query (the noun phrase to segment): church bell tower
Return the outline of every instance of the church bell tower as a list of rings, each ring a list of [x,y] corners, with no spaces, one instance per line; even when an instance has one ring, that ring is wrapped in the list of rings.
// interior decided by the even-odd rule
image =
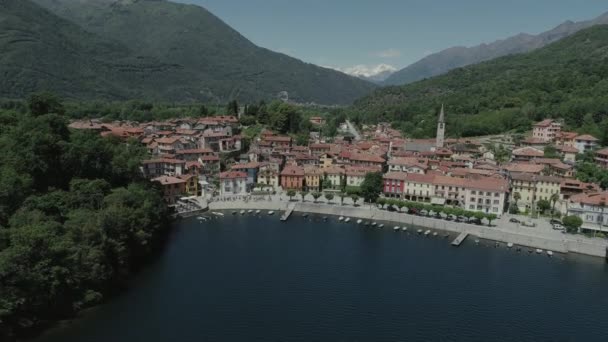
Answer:
[[[444,108],[443,104],[442,104],[440,113],[437,127],[436,142],[436,148],[442,148],[444,147],[445,135],[445,119]]]

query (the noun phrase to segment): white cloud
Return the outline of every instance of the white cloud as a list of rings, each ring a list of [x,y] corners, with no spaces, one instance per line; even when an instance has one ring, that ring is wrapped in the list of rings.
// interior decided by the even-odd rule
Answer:
[[[342,72],[353,76],[360,77],[369,78],[383,74],[387,75],[398,70],[394,66],[386,64],[370,65],[361,65],[363,64],[349,67],[328,67]]]
[[[401,56],[401,52],[399,50],[392,48],[390,48],[385,50],[374,52],[373,54],[374,56],[382,58],[396,58]]]

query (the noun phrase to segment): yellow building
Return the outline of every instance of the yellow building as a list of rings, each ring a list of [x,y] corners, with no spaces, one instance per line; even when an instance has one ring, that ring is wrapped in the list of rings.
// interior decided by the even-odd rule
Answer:
[[[318,191],[320,188],[321,180],[323,176],[323,171],[319,167],[313,166],[306,166],[304,170],[305,174],[305,186],[308,191]]]
[[[200,196],[198,178],[196,175],[186,174],[184,175],[180,175],[177,177],[185,181],[185,194],[192,196]]]
[[[326,154],[323,154],[319,156],[319,165],[323,168],[327,168],[332,166],[333,164],[333,159],[330,155]]]
[[[561,201],[560,187],[561,185],[562,179],[558,177],[537,175],[525,173],[513,173],[511,176],[511,186],[510,203],[514,204],[517,202],[518,209],[521,211],[525,211],[534,207],[539,200],[546,200],[550,202],[553,194],[558,194],[558,202]],[[516,196],[520,197],[516,200]]]
[[[271,186],[276,189],[279,185],[279,176],[278,172],[272,169],[268,168],[263,170],[262,170],[258,173],[257,178],[257,183],[260,184]]]

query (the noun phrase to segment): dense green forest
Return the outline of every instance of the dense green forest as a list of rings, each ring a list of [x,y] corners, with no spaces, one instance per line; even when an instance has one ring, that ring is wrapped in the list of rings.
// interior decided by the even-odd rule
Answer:
[[[19,104],[13,109],[0,108],[0,221],[0,340],[5,340],[62,318],[68,317],[83,308],[98,303],[126,280],[129,275],[158,247],[169,226],[169,214],[158,189],[151,183],[141,178],[139,168],[146,151],[136,143],[101,137],[96,133],[68,130],[64,106],[56,98],[45,96],[32,96],[25,111]]]
[[[434,137],[438,112],[441,105],[445,104],[448,129],[447,134],[454,137],[482,135],[529,129],[532,122],[548,117],[565,118],[566,129],[573,129],[592,134],[602,139],[604,144],[608,143],[608,46],[608,26],[600,25],[579,32],[555,43],[529,53],[504,57],[475,65],[457,69],[443,75],[404,86],[383,88],[357,101],[352,109],[353,118],[362,122],[389,121],[413,137]]]

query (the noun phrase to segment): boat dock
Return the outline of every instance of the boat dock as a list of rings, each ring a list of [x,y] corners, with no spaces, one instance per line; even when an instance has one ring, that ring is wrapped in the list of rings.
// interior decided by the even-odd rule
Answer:
[[[280,219],[282,221],[287,221],[290,216],[294,210],[296,206],[296,204],[290,204],[287,208],[287,209],[283,215]]]
[[[469,234],[468,232],[462,232],[462,233],[458,235],[458,236],[451,244],[454,246],[458,246],[466,239]]]

